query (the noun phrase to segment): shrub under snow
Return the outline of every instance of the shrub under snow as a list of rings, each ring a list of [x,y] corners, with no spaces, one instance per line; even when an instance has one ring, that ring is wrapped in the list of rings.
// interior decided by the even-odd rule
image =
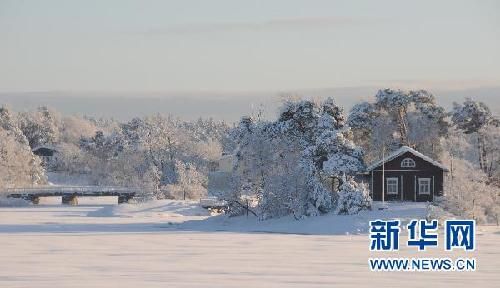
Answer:
[[[356,214],[362,210],[366,210],[371,208],[372,200],[370,196],[369,197],[369,192],[365,184],[360,184],[356,182],[352,179],[345,179],[340,187],[339,196],[337,203],[336,213],[339,214],[349,215]]]

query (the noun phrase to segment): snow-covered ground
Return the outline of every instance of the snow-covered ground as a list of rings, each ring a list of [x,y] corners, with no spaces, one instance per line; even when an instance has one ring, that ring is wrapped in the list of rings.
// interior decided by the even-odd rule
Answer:
[[[390,203],[386,205],[390,209],[379,210],[380,205],[375,203],[373,211],[362,211],[358,215],[348,216],[330,214],[325,216],[317,217],[312,217],[297,221],[290,217],[260,221],[253,215],[237,217],[229,217],[222,215],[211,217],[207,210],[201,208],[197,202],[172,200],[162,200],[145,203],[105,206],[96,210],[90,210],[86,215],[90,217],[104,217],[111,221],[117,218],[130,218],[147,221],[158,219],[164,219],[171,229],[182,231],[227,232],[262,232],[290,234],[340,235],[359,234],[367,233],[367,224],[369,220],[398,218],[404,222],[416,218],[420,219],[425,218],[427,211],[427,203],[410,203],[406,204]],[[101,218],[96,221],[106,221]]]
[[[330,215],[297,221],[287,218],[259,222],[253,217],[228,218],[224,216],[212,217],[195,202],[163,200],[149,203],[108,206],[48,206],[2,207],[0,213],[0,287],[340,287],[376,287],[380,286],[397,287],[497,287],[500,282],[499,263],[500,245],[500,229],[496,227],[478,227],[478,249],[466,256],[478,258],[477,272],[382,273],[370,272],[367,262],[370,255],[366,230],[367,220],[379,218],[422,218],[425,214],[425,204],[389,204],[389,209],[368,211],[356,216],[342,216]],[[389,257],[436,257],[445,255],[441,248],[418,253],[403,246],[400,253],[383,255]]]

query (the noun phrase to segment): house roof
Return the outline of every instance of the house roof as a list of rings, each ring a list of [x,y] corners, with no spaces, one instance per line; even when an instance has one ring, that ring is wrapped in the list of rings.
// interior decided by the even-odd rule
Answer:
[[[440,163],[427,156],[426,156],[419,152],[407,146],[402,146],[397,150],[393,152],[387,156],[383,159],[373,163],[367,167],[367,171],[370,171],[383,164],[394,159],[399,156],[407,152],[409,152],[418,157],[430,163],[431,164],[440,168],[447,172],[449,171],[447,167]]]

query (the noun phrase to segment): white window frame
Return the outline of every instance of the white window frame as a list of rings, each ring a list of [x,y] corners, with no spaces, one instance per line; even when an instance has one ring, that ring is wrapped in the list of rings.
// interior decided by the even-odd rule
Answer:
[[[416,165],[415,161],[411,158],[405,158],[401,161],[401,165],[399,165],[403,168],[414,168]]]
[[[389,195],[398,195],[399,193],[399,181],[398,177],[387,177],[386,180],[386,194]],[[389,189],[389,187],[394,186],[394,184],[389,184],[389,181],[395,181],[395,192]]]
[[[430,195],[431,193],[432,182],[431,178],[418,178],[418,190],[419,194],[424,195]],[[427,191],[423,192],[421,191],[423,191],[422,187],[427,187]],[[426,186],[422,186],[425,185],[421,182],[427,182]]]

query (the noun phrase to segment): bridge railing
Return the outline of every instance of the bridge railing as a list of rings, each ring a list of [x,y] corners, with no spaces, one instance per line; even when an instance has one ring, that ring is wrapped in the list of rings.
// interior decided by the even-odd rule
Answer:
[[[138,192],[138,188],[117,187],[111,186],[32,186],[34,187],[29,187],[9,188],[3,189],[0,193],[7,194],[26,194],[49,193],[87,193],[97,192],[104,193],[108,192],[123,193],[131,193]]]

